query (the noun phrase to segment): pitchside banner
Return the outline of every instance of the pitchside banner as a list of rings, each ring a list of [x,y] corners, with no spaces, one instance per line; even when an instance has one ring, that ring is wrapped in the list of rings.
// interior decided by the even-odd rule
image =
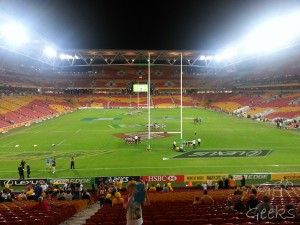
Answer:
[[[297,173],[276,173],[272,174],[271,179],[272,180],[279,180],[283,179],[284,175],[287,179],[288,180],[300,180],[300,174],[299,172]]]
[[[86,184],[91,186],[91,184],[95,183],[95,182],[94,178],[59,178],[55,179],[48,179],[48,182],[51,183],[64,184],[68,182],[71,183],[76,183],[80,182],[82,184]]]
[[[0,180],[0,186],[6,186],[4,185],[9,184],[9,186],[26,186],[30,183],[34,184],[34,185],[41,182],[47,182],[47,179],[26,179],[22,180],[18,179],[3,179],[5,180]]]
[[[242,173],[240,174],[229,174],[229,178],[231,176],[236,180],[241,180],[243,175],[245,176],[245,180],[254,181],[259,181],[259,183],[264,182],[269,182],[271,179],[271,174],[269,173],[260,173],[246,174],[248,173],[242,174]]]
[[[110,177],[95,177],[95,183],[98,184],[102,182],[104,183],[107,182],[115,182],[119,181],[117,182],[127,183],[132,180],[139,181],[140,181],[141,176],[140,178],[140,176],[114,176]]]
[[[149,182],[184,182],[184,175],[153,175],[149,176],[141,176],[142,179]]]
[[[228,174],[201,174],[197,175],[185,175],[184,178],[184,182],[206,182],[208,179],[209,178],[213,181],[217,181],[222,178],[228,177]]]

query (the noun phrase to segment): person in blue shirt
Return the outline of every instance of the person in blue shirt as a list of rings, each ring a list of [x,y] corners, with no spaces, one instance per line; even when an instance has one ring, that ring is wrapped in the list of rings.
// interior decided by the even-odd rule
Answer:
[[[46,160],[46,168],[50,168],[50,159],[49,156]]]

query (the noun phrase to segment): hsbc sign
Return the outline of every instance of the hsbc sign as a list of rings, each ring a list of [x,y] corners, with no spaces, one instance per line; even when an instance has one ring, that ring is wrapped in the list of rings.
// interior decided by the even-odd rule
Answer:
[[[142,176],[143,181],[144,180],[147,180],[149,182],[183,182],[184,180],[184,176],[182,175],[159,175],[155,176]]]

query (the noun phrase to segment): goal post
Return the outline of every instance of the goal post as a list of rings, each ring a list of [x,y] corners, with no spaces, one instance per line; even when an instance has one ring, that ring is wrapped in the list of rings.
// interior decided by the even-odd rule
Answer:
[[[147,151],[151,151],[151,133],[167,133],[180,134],[180,145],[182,148],[183,144],[183,139],[182,130],[183,126],[182,121],[182,79],[183,72],[182,61],[183,56],[181,51],[180,58],[180,132],[151,132],[151,128],[152,127],[148,126],[148,138]],[[150,88],[151,84],[151,80],[150,71],[151,73],[150,66],[151,63],[150,58],[151,60],[150,51],[148,54],[148,87],[147,96],[148,114],[148,124],[151,124],[150,118],[151,112],[151,101],[150,96],[151,98]]]

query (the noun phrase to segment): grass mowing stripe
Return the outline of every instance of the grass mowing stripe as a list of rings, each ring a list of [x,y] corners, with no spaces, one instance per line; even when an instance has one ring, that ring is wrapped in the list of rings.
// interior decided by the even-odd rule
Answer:
[[[137,116],[127,116],[128,109],[99,109],[81,110],[68,114],[27,127],[18,128],[0,136],[2,144],[17,141],[13,143],[20,145],[19,148],[0,148],[0,157],[1,161],[0,168],[2,178],[19,178],[16,169],[22,158],[31,165],[33,171],[39,171],[45,168],[45,158],[49,155],[60,159],[57,169],[67,168],[56,175],[61,177],[72,176],[94,176],[107,175],[111,176],[130,175],[163,174],[167,173],[178,174],[188,174],[224,172],[252,172],[266,172],[299,171],[300,144],[299,132],[290,130],[278,130],[274,124],[262,123],[246,119],[242,119],[212,111],[188,108],[183,108],[183,141],[201,137],[202,141],[201,146],[198,150],[204,151],[227,150],[243,150],[272,149],[273,153],[265,157],[231,158],[206,158],[175,160],[161,160],[165,158],[171,158],[181,153],[176,152],[172,150],[172,144],[175,139],[180,144],[180,133],[167,137],[151,139],[151,152],[146,151],[148,140],[144,140],[138,145],[126,145],[123,139],[115,137],[120,134],[147,132],[146,127],[137,127],[133,124],[147,124],[147,113]],[[154,118],[177,117],[180,113],[180,109],[152,109],[151,114],[151,122],[157,122]],[[119,120],[101,120],[82,123],[81,118],[115,118],[121,116],[124,127],[116,129],[110,129],[121,124]],[[180,126],[180,120],[163,120],[168,130],[177,130]],[[76,165],[80,168],[76,174],[69,170],[69,158],[73,154],[76,158]],[[51,172],[41,172],[37,173],[33,172],[31,177],[52,177]],[[203,119],[201,124],[194,124],[192,119],[198,116]],[[68,140],[58,146],[52,148],[50,144],[63,142],[61,140]],[[103,167],[102,172],[93,168]],[[32,145],[37,145],[37,149],[33,149]],[[193,134],[197,130],[197,137]]]

